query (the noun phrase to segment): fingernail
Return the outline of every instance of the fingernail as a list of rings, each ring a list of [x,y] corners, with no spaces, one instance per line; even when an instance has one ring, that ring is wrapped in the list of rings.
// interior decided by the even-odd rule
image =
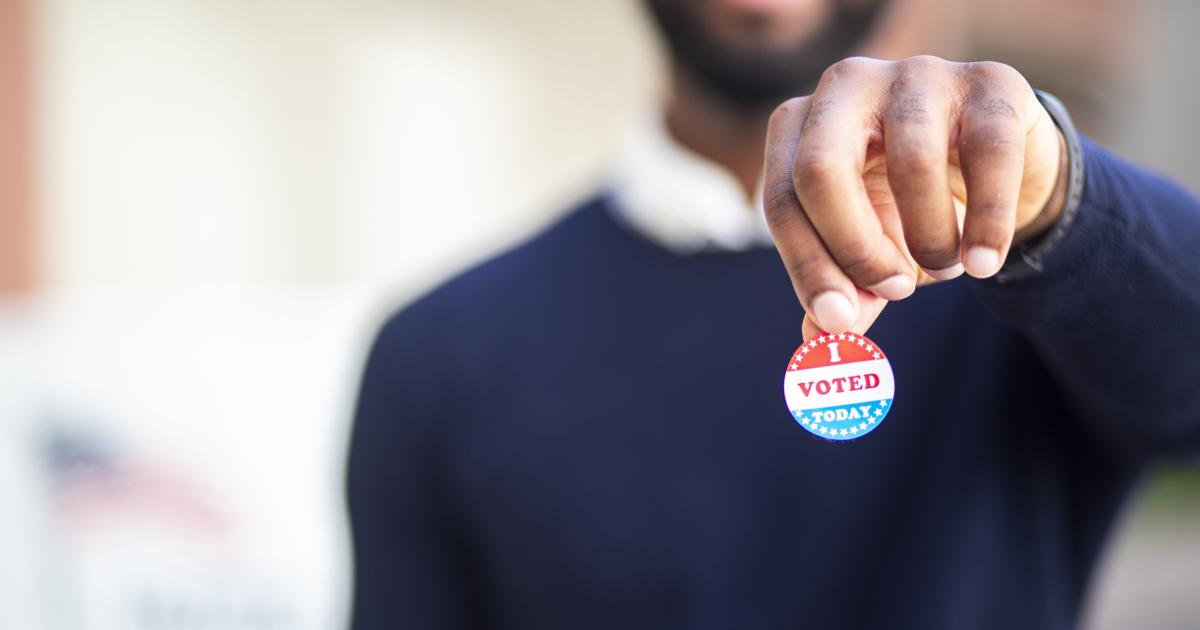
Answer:
[[[848,299],[841,293],[834,291],[827,291],[816,296],[812,301],[813,314],[819,326],[826,332],[844,332],[853,324],[857,316],[856,310]]]
[[[882,298],[890,301],[903,299],[911,295],[915,289],[915,281],[912,277],[901,274],[897,274],[869,287],[869,290]]]
[[[958,277],[964,272],[964,268],[961,263],[957,263],[952,266],[936,270],[928,269],[924,269],[925,273],[935,280],[942,281],[950,280]]]
[[[964,258],[965,271],[970,275],[979,278],[985,278],[990,276],[998,270],[1000,260],[998,251],[988,247],[977,246],[969,249]]]

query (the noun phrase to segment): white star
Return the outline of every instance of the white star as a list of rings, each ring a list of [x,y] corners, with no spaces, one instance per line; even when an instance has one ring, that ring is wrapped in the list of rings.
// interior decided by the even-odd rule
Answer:
[[[858,425],[859,430],[865,430],[868,426],[866,422],[863,422]]]
[[[845,436],[848,434],[847,429],[844,429],[844,428],[840,430],[840,434],[841,436]]]
[[[850,433],[852,434],[856,434],[859,432],[859,428],[856,426],[851,426],[850,429]]]
[[[817,340],[813,338],[808,345],[812,348],[815,348],[818,344]]]
[[[847,339],[852,342],[855,340],[855,335],[851,333],[847,333],[846,336]]]
[[[810,424],[810,420],[808,418],[801,416],[800,419],[800,423],[801,421],[802,425],[807,426]]]
[[[882,413],[882,409],[877,409],[874,411],[874,415],[877,416],[881,416],[883,412]]]
[[[828,433],[828,427],[826,426],[821,426],[819,429],[820,433],[824,434]]]
[[[861,337],[857,339],[856,344],[861,347],[862,346],[864,345],[863,337],[862,339]]]
[[[886,400],[882,400],[879,402],[879,406],[882,407],[886,407],[888,403],[887,402]]]
[[[873,417],[872,417],[868,419],[868,422],[873,425],[874,424],[877,422],[875,418]]]
[[[845,340],[846,336],[845,333],[842,333],[837,335],[837,339],[840,340]]]
[[[876,352],[873,353],[873,358],[876,359],[880,359],[881,357],[880,353]]]
[[[865,346],[865,350],[869,352],[873,351],[873,347],[870,343]]]
[[[793,370],[797,369],[799,364],[795,361],[790,364],[790,368]]]

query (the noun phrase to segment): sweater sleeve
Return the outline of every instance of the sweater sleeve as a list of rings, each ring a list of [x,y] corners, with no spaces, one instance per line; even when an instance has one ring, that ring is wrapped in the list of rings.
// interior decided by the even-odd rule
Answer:
[[[985,299],[1005,319],[1028,337],[1077,409],[1086,428],[1116,450],[1135,457],[1193,453],[1200,449],[1200,202],[1179,186],[1139,169],[1084,138],[1083,145],[1087,179],[1079,212],[1067,234],[1045,258],[1042,273],[1004,284],[991,280],[975,283]]]
[[[476,625],[468,617],[473,611],[469,572],[471,563],[467,560],[446,483],[444,425],[451,415],[434,349],[434,336],[416,313],[403,312],[386,324],[374,343],[363,374],[350,443],[346,488],[353,545],[354,591],[351,627],[355,630],[403,628],[466,628]]]
[[[1084,146],[1087,180],[1079,213],[1068,233],[1045,258],[1041,274],[1004,284],[993,281],[977,282],[978,289],[999,314],[1028,337],[1079,412],[1086,427],[1112,449],[1134,457],[1193,454],[1200,449],[1200,202],[1179,186],[1133,166],[1085,139]]]

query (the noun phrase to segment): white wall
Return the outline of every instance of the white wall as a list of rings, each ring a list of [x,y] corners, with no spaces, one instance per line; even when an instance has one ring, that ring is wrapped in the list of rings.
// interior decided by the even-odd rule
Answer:
[[[423,284],[527,232],[596,181],[622,122],[632,111],[648,105],[654,66],[632,2],[567,4],[551,2],[410,3],[361,0],[335,1],[46,0],[41,13],[43,195],[49,215],[44,248],[50,283],[63,286],[216,284],[375,283],[385,286]]]

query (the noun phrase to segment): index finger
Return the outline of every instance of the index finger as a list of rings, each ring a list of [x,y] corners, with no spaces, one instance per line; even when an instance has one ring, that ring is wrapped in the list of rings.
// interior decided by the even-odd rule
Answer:
[[[795,189],[792,174],[796,152],[811,104],[811,97],[798,97],[790,100],[779,106],[772,115],[768,125],[764,172],[764,212],[778,251],[791,279],[796,295],[810,317],[826,332],[842,332],[850,329],[858,318],[860,306],[856,287],[841,270],[827,250],[803,211]]]

